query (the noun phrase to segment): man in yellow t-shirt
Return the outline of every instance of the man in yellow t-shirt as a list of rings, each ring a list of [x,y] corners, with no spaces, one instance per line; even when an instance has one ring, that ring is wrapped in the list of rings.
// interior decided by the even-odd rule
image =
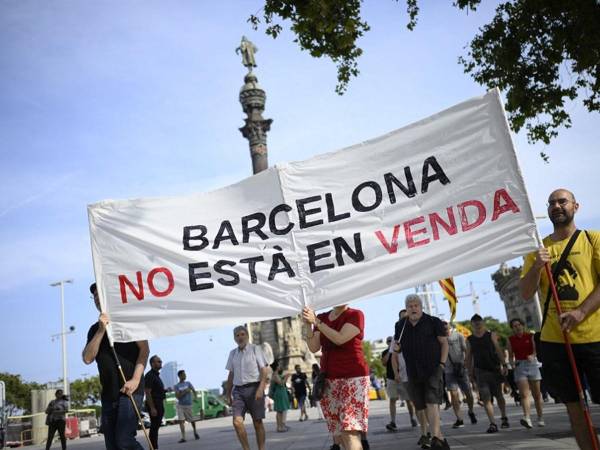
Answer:
[[[561,305],[562,313],[559,318],[552,298],[550,300],[545,321],[542,331],[540,352],[543,356],[544,379],[566,405],[579,448],[593,448],[586,426],[584,415],[578,402],[578,396],[564,345],[563,330],[568,333],[580,374],[585,376],[590,387],[593,402],[600,403],[600,287],[599,279],[600,269],[600,231],[581,231],[574,244],[555,282]],[[565,189],[559,189],[552,192],[548,200],[548,214],[554,226],[554,232],[543,240],[544,246],[537,251],[526,256],[520,282],[520,291],[523,299],[530,299],[539,290],[543,310],[550,285],[544,269],[545,262],[551,263],[553,271],[576,228],[574,217],[579,207],[572,192]]]

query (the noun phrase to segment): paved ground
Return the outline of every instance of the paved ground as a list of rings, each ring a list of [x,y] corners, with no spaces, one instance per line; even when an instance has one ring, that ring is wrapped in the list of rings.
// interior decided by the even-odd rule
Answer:
[[[546,427],[527,430],[518,424],[522,410],[507,398],[509,416],[511,427],[494,435],[484,433],[488,424],[484,417],[485,413],[481,407],[476,407],[475,411],[480,421],[477,425],[465,424],[464,428],[454,430],[450,427],[455,420],[451,410],[442,412],[443,429],[452,449],[520,449],[535,450],[550,449],[557,450],[577,449],[574,438],[570,432],[564,406],[551,403],[545,404],[545,415]],[[275,428],[275,413],[269,413],[266,420],[267,440],[267,450],[327,450],[331,444],[324,422],[315,420],[317,410],[313,409],[308,411],[311,419],[305,422],[297,422],[298,411],[293,410],[288,413],[288,423],[290,430],[286,433],[276,433]],[[202,439],[195,441],[190,434],[191,428],[187,425],[187,443],[178,444],[179,430],[177,425],[160,428],[159,445],[161,450],[227,450],[240,448],[231,425],[231,418],[221,418],[196,423]],[[386,432],[385,425],[388,421],[387,401],[372,401],[369,423],[369,439],[372,449],[379,450],[418,449],[416,442],[419,436],[417,429],[411,428],[408,421],[408,415],[405,408],[399,408],[397,422],[400,430],[395,433]],[[104,448],[102,436],[92,437],[69,441],[68,446],[69,450],[99,450]],[[594,423],[600,425],[600,407],[594,406],[592,410]],[[253,431],[248,427],[252,448],[256,449]],[[146,446],[140,431],[139,440]],[[34,446],[30,449],[41,449],[43,446]],[[55,442],[53,448],[60,448],[59,444]]]

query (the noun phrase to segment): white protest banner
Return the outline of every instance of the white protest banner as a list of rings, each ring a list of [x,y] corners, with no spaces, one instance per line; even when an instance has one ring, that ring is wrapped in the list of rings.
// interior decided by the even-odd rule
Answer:
[[[299,162],[283,164],[225,188],[213,192],[182,197],[99,202],[88,207],[93,257],[98,287],[105,311],[110,315],[115,341],[130,341],[184,333],[211,327],[295,315],[306,304],[318,309],[401,289],[467,272],[520,256],[537,248],[536,228],[498,92],[494,90],[392,133],[346,149]]]

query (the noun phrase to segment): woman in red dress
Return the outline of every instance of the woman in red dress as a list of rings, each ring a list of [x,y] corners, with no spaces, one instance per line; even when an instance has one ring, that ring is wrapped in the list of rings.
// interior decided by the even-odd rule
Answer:
[[[369,391],[369,369],[362,350],[362,342],[364,331],[364,316],[362,311],[350,308],[346,305],[335,306],[331,311],[317,315],[312,309],[305,307],[302,312],[304,321],[312,326],[308,333],[307,345],[312,352],[322,351],[321,362],[321,370],[326,374],[325,388],[321,405],[329,430],[334,436],[335,442],[342,445],[345,450],[361,450],[361,432],[367,432],[368,426]]]

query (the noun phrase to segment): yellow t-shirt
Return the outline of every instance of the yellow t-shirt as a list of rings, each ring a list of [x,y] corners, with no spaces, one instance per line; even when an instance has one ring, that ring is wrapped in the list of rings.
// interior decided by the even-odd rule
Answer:
[[[564,268],[555,281],[563,313],[575,309],[586,299],[598,284],[600,271],[600,231],[588,231],[586,237],[586,232],[582,230],[570,252]],[[573,329],[569,335],[572,343],[600,342],[600,309],[597,309]],[[547,316],[540,339],[548,342],[564,342],[554,301],[551,297]],[[558,262],[563,251],[569,240],[569,238],[555,242],[549,237],[544,238],[543,243],[550,253],[552,270]],[[545,270],[542,270],[539,289],[540,302],[543,314],[544,304],[547,296],[549,285]],[[525,276],[535,261],[536,252],[526,255],[520,278]]]

